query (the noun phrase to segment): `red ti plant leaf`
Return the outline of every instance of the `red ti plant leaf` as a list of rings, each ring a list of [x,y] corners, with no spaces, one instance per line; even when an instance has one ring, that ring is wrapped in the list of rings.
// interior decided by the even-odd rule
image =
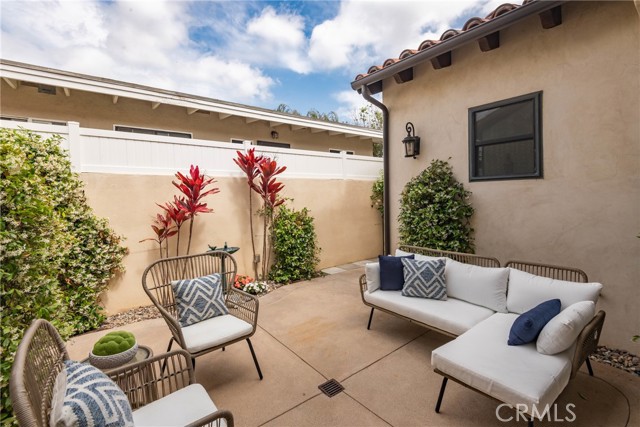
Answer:
[[[282,173],[286,170],[286,166],[278,167],[277,162],[268,158],[264,158],[258,165],[260,172],[260,180],[257,191],[262,198],[266,206],[264,206],[272,209],[282,203],[278,199],[278,194],[285,186],[281,183],[276,181],[276,176]]]
[[[258,165],[264,158],[264,155],[255,156],[255,148],[250,148],[245,156],[240,150],[236,152],[238,157],[234,161],[238,166],[245,174],[247,178],[247,182],[250,187],[255,188],[255,179],[259,176],[260,172]]]
[[[165,215],[157,214],[153,224],[151,226],[156,236],[155,238],[149,238],[141,240],[140,242],[151,240],[157,242],[159,245],[160,255],[162,258],[162,245],[165,240],[174,235],[179,231],[174,225],[172,220],[168,213],[165,213]],[[168,258],[168,244],[167,242],[166,251],[166,255]]]

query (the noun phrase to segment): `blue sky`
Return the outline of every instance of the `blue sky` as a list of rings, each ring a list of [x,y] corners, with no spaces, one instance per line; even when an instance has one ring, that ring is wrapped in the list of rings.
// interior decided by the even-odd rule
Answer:
[[[22,1],[1,0],[1,28],[0,57],[6,59],[131,82],[272,109],[283,103],[303,113],[314,107],[322,112],[335,111],[342,121],[351,121],[355,110],[365,102],[349,87],[355,75],[400,53],[405,48],[416,48],[423,39],[436,39],[448,28],[459,28],[472,16],[485,16],[503,0],[387,1],[220,1],[153,0],[125,1]]]

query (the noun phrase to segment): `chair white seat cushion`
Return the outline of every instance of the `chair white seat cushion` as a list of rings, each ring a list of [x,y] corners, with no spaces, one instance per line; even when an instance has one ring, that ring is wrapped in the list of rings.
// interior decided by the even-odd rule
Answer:
[[[513,313],[506,314],[496,313],[456,339],[434,350],[431,361],[433,367],[475,389],[510,405],[527,404],[527,411],[531,411],[534,406],[539,411],[545,410],[545,405],[551,405],[568,384],[571,372],[571,358],[575,345],[563,352],[553,355],[540,354],[536,349],[536,342],[518,346],[508,346],[507,341],[510,328],[518,315]]]
[[[194,353],[223,344],[251,333],[253,329],[252,325],[247,322],[232,315],[229,314],[215,317],[182,328],[182,332],[185,340],[186,348],[189,352]]]
[[[192,384],[138,409],[133,412],[133,419],[136,427],[152,426],[157,427],[184,426],[189,424],[218,410],[216,406],[210,398],[203,386],[199,384]],[[226,426],[226,421],[222,420],[221,426]]]
[[[495,313],[490,309],[453,298],[445,300],[436,300],[421,298],[414,298],[402,296],[401,291],[388,291],[378,290],[372,293],[364,292],[364,300],[374,305],[434,327],[454,335],[460,335],[472,327]]]

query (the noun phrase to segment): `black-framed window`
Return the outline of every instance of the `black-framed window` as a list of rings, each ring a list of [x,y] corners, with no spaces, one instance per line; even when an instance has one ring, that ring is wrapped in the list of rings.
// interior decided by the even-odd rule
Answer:
[[[290,148],[290,144],[288,143],[284,143],[269,141],[258,140],[255,145],[262,146],[278,148]]]
[[[542,177],[542,134],[541,111],[542,92],[536,92],[476,107],[469,108],[469,181],[509,179],[538,178]]]
[[[193,136],[189,133],[180,132],[172,131],[168,131],[155,129],[141,128],[132,127],[115,125],[114,128],[117,131],[142,134],[152,135],[167,136],[185,138],[191,139]]]

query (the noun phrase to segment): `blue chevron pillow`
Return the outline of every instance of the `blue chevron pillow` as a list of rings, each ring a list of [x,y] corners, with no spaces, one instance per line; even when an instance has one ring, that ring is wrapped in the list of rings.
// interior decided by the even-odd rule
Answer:
[[[426,298],[440,300],[447,300],[446,286],[445,281],[445,267],[446,263],[444,259],[426,261],[407,259],[402,259],[404,279],[405,283],[402,292],[402,296]]]
[[[64,368],[57,377],[52,402],[52,409],[50,417],[50,425],[58,427],[76,426],[83,427],[109,427],[134,426],[132,409],[126,395],[110,378],[97,368],[87,364],[68,360],[64,363]]]
[[[188,279],[171,282],[176,301],[178,314],[178,319],[181,326],[185,327],[216,316],[225,315],[229,313],[226,306],[221,281],[221,276],[219,273],[192,279]]]

